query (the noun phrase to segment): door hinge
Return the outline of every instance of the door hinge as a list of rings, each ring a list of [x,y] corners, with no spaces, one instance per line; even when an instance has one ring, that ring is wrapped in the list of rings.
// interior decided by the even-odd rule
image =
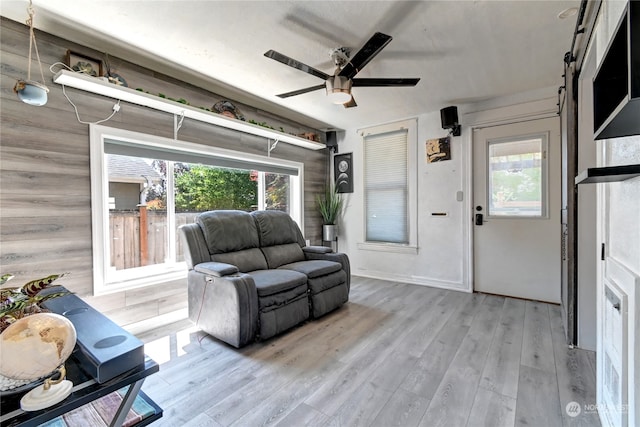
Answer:
[[[605,243],[602,243],[601,246],[601,261],[605,261]]]

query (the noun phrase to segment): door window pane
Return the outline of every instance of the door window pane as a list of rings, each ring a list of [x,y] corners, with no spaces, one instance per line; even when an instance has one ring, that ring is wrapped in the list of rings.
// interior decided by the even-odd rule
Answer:
[[[545,203],[546,187],[546,135],[532,138],[513,140],[490,141],[488,149],[488,196],[489,216],[510,217],[539,217],[546,216],[546,208]]]

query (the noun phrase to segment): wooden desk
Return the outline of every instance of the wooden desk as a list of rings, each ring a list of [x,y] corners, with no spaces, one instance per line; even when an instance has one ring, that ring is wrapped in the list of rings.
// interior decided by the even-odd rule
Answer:
[[[71,356],[65,364],[67,371],[67,379],[73,382],[73,387],[71,395],[61,402],[48,408],[39,411],[27,412],[20,409],[20,400],[25,393],[18,393],[10,395],[5,394],[1,397],[0,406],[1,410],[0,421],[0,426],[36,426],[105,396],[124,387],[129,388],[110,426],[121,426],[134,401],[138,396],[145,400],[156,412],[142,420],[135,426],[145,426],[162,417],[162,409],[140,390],[145,378],[159,371],[159,365],[154,361],[146,356],[144,366],[131,370],[104,383],[100,384],[83,370],[75,359]]]

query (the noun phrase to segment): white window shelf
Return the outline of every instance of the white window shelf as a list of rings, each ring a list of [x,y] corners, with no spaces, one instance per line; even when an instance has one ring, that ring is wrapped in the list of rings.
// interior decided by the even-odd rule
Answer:
[[[162,98],[129,88],[117,86],[97,78],[66,70],[61,70],[54,76],[53,81],[59,84],[97,94],[177,115],[183,115],[188,118],[250,134],[267,138],[313,150],[318,150],[326,148],[325,144],[309,140],[235,119],[177,102]]]

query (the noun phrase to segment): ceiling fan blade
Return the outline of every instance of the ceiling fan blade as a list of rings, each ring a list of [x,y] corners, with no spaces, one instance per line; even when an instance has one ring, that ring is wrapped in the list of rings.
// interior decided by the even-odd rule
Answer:
[[[266,52],[265,51],[264,56],[275,60],[284,64],[320,78],[324,80],[328,79],[330,76],[323,72],[314,68],[289,57],[273,50],[270,50]]]
[[[354,97],[352,95],[350,100],[347,102],[343,104],[344,108],[348,108],[357,107],[357,104]]]
[[[352,80],[353,87],[385,87],[396,86],[394,87],[403,86],[415,86],[420,80],[420,78],[357,78]]]
[[[285,98],[302,94],[314,91],[320,89],[325,89],[327,85],[323,84],[305,88],[281,94],[276,95],[281,98]]]
[[[378,32],[377,31],[343,68],[339,74],[341,76],[345,76],[351,79],[362,69],[392,40],[391,36]]]

